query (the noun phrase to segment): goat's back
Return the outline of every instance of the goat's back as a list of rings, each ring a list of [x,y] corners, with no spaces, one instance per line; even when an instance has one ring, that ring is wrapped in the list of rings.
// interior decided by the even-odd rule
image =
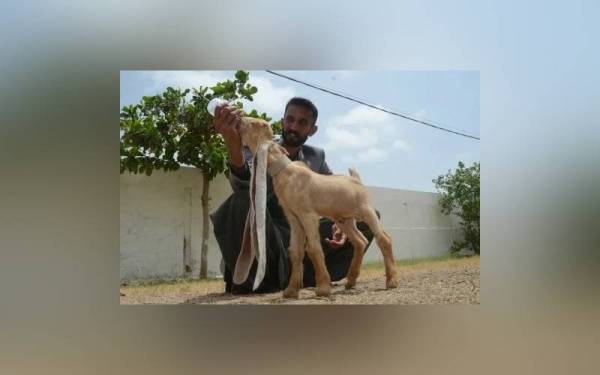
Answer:
[[[357,172],[354,176],[334,175],[322,175],[314,172],[301,162],[294,162],[273,180],[273,186],[282,206],[297,213],[306,213],[313,212],[329,218],[339,218],[360,217],[360,209],[369,204],[368,190],[360,181]]]

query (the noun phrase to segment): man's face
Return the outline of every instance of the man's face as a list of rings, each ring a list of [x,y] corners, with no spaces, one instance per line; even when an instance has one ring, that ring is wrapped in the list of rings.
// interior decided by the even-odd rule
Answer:
[[[286,111],[283,120],[283,140],[285,145],[295,147],[303,145],[306,141],[308,137],[313,135],[316,131],[317,127],[314,123],[313,113],[310,109],[295,105],[290,105]]]

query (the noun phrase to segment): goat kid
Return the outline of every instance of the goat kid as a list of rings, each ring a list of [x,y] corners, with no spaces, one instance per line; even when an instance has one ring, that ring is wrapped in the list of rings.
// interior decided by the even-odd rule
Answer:
[[[273,180],[273,187],[291,228],[289,253],[292,265],[290,280],[282,295],[287,298],[298,298],[299,291],[302,287],[303,271],[303,257],[306,250],[314,266],[316,279],[316,287],[315,291],[317,296],[329,296],[331,292],[331,283],[329,274],[326,268],[319,233],[319,217],[331,218],[347,236],[355,249],[347,277],[345,289],[353,288],[359,275],[363,257],[368,241],[356,226],[356,220],[364,221],[370,228],[383,255],[386,275],[386,288],[397,288],[398,284],[391,238],[385,231],[369,202],[368,191],[362,183],[358,174],[354,169],[350,169],[350,176],[332,175],[322,175],[314,172],[302,162],[291,162],[284,147],[272,141],[273,135],[270,125],[266,121],[244,116],[238,129],[243,142],[255,156],[259,147],[267,149],[267,169]]]

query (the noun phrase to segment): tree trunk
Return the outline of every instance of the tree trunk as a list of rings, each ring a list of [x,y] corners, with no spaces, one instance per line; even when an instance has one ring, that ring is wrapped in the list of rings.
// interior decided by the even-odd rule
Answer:
[[[202,230],[201,249],[200,270],[199,279],[206,279],[208,275],[207,276],[208,256],[208,244],[209,228],[210,224],[209,219],[209,193],[210,181],[207,174],[203,174],[203,181],[201,201],[202,203]]]
[[[183,253],[183,276],[187,278],[191,277],[192,269],[192,262],[191,239],[192,215],[192,190],[189,186],[184,189],[185,204],[184,223]]]

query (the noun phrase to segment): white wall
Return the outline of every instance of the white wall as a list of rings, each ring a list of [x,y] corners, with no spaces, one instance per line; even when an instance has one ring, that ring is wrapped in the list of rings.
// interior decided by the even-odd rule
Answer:
[[[187,228],[191,240],[192,276],[196,278],[199,274],[199,266],[202,230],[202,209],[201,205],[202,175],[196,168],[183,168],[173,172],[154,171],[151,176],[125,173],[120,176],[120,275],[122,280],[182,277],[184,272],[183,260],[184,236]],[[210,213],[232,192],[226,177],[221,175],[211,182],[210,191],[212,198],[209,202]],[[219,266],[221,259],[211,225],[209,242],[208,271],[210,277],[220,275]]]
[[[191,240],[192,278],[199,275],[199,266],[202,226],[201,194],[202,188],[202,175],[196,168],[182,168],[174,172],[164,172],[156,171],[150,176],[125,173],[120,176],[120,275],[122,280],[150,279],[161,278],[168,279],[184,276],[184,235]],[[425,257],[445,254],[458,232],[457,221],[441,214],[437,201],[437,194],[393,189],[370,187],[372,205],[381,212],[383,224],[393,240],[396,259]],[[210,190],[212,198],[209,204],[211,213],[232,193],[225,176],[221,175],[211,182]],[[220,275],[220,255],[211,224],[210,230],[208,276]],[[366,262],[383,259],[374,241],[365,257]]]
[[[457,217],[443,215],[438,204],[438,194],[433,193],[374,187],[369,187],[372,205],[381,213],[381,220],[387,233],[392,237],[394,254],[396,259],[419,258],[446,254],[453,240],[460,238],[460,230]],[[382,260],[381,253],[374,240],[371,246],[365,255],[364,262]]]

